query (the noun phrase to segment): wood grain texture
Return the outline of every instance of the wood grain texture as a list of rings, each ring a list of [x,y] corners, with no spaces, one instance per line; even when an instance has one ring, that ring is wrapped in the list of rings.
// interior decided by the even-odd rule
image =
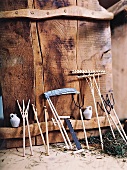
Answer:
[[[112,34],[112,46],[113,64],[113,85],[115,102],[115,106],[116,112],[118,115],[120,119],[127,119],[127,87],[126,89],[127,85],[127,50],[126,46],[127,42],[127,12],[125,11],[123,11],[115,17],[113,21],[111,22]]]
[[[0,11],[8,11],[13,10],[24,9],[28,7],[28,0],[19,0],[21,1],[17,0],[3,0],[5,1],[1,0],[0,3]]]
[[[61,16],[68,17],[83,18],[87,18],[101,20],[109,20],[113,19],[113,14],[109,12],[105,11],[107,10],[102,11],[98,11],[90,10],[89,9],[77,6],[68,6],[70,7],[65,7],[53,10],[45,10],[31,9],[33,10],[28,9],[24,9],[9,11],[0,12],[0,18],[23,18],[40,19],[45,19],[57,17],[63,17]]]
[[[44,93],[44,85],[43,81],[44,83],[43,76],[43,61],[42,52],[41,50],[39,37],[38,32],[37,25],[35,21],[30,21],[30,26],[31,42],[33,51],[34,61],[33,59],[34,65],[34,89],[35,99],[35,103],[32,103],[36,106],[39,119],[39,121],[44,121],[44,117],[43,112],[44,101],[42,97],[42,93]],[[30,9],[34,8],[34,2],[33,2],[30,0],[28,0],[28,6]]]
[[[105,70],[107,74],[100,77],[101,93],[104,95],[110,91],[112,90],[112,63],[111,46],[111,42],[110,23],[107,21],[97,21],[89,20],[85,19],[87,20],[78,20],[77,44],[77,65],[78,69],[89,70],[97,70],[95,69],[101,70]],[[89,106],[87,105],[92,105],[93,111],[93,115],[95,115],[94,105],[92,96],[90,90],[89,86],[85,79],[80,81],[81,94],[84,94],[84,107]],[[79,1],[78,0],[77,5],[85,7],[90,9],[97,10],[102,10],[101,6],[99,5],[97,0],[91,1],[87,1],[83,0],[85,1]],[[95,96],[96,102],[100,102],[100,99],[95,89]],[[99,115],[103,115],[104,114],[99,108],[99,112],[98,110]]]
[[[81,69],[105,69],[107,73],[107,76],[102,76],[100,80],[103,94],[107,93],[108,91],[112,89],[111,84],[112,84],[111,73],[111,41],[109,23],[108,21],[96,21],[89,19],[84,19],[66,18],[61,17],[61,18],[44,19],[36,22],[32,21],[30,27],[30,23],[27,19],[1,20],[0,30],[1,40],[1,45],[0,49],[1,53],[1,80],[3,95],[5,122],[5,126],[10,126],[9,119],[9,114],[12,112],[17,112],[19,117],[20,117],[16,102],[15,102],[17,98],[21,103],[24,98],[26,103],[30,97],[32,103],[36,104],[38,111],[38,116],[40,121],[43,121],[43,111],[44,99],[42,94],[47,91],[59,88],[72,87],[81,92],[81,96],[84,107],[88,105],[93,105],[93,101],[90,92],[89,88],[85,81],[80,81],[74,76],[70,75],[70,70]],[[3,9],[7,11],[25,8],[40,10],[57,10],[63,7],[74,6],[84,7],[91,10],[101,12],[105,10],[99,5],[97,0],[92,1],[84,0],[80,1],[72,0],[57,1],[51,0],[46,1],[36,0],[33,2],[24,0],[23,4],[17,3],[12,1],[7,0],[2,3]],[[62,95],[62,96],[53,97],[52,100],[59,115],[70,115],[79,120],[79,109],[74,104],[71,96]],[[33,113],[30,107],[30,123],[33,123]],[[52,113],[47,105],[50,120],[52,117]],[[77,95],[75,95],[75,101],[81,101]],[[99,116],[103,115],[103,113],[99,111]],[[94,111],[92,116],[95,116]],[[98,97],[96,101],[99,101]],[[96,98],[97,94],[95,94]]]
[[[78,82],[73,81],[77,78],[72,78],[69,74],[70,70],[75,68],[76,69],[77,68],[76,59],[76,38],[77,26],[77,22],[78,21],[69,19],[69,20],[65,19],[65,20],[58,18],[60,19],[46,20],[42,22],[37,22],[41,48],[43,56],[43,63],[44,90],[45,92],[50,90],[67,87],[75,87],[78,91]],[[72,103],[72,99],[71,95],[68,96],[65,95],[57,97],[53,97],[52,100],[59,115],[69,115],[73,113],[76,113],[76,109],[75,112],[74,111],[75,107]],[[62,3],[62,1],[59,1],[59,4],[52,4],[48,3],[44,4],[43,5],[39,3],[41,1],[35,1],[35,7],[39,9],[51,9],[57,9],[58,7],[62,7],[67,5],[76,5],[76,2],[72,1],[64,1],[65,3]],[[50,120],[52,116],[51,110],[47,107],[49,114]],[[68,3],[66,4],[66,2],[70,2]]]
[[[112,6],[107,9],[108,11],[113,13],[115,16],[124,10],[127,10],[127,0],[123,0],[125,1],[120,1],[116,3]]]
[[[17,138],[22,138],[23,136],[23,127],[13,128],[8,128],[6,127],[2,128],[1,126],[0,131],[0,139],[4,139]],[[93,129],[98,128],[97,119],[96,117],[95,117],[90,120],[84,120],[85,128],[88,129]],[[70,121],[75,131],[76,130],[81,130],[83,131],[82,123],[81,120],[76,120],[70,119]],[[30,132],[32,137],[39,135],[40,133],[37,123],[33,123],[35,124],[30,124]],[[108,127],[109,125],[107,118],[104,116],[99,116],[100,126],[103,127]],[[58,126],[54,126],[54,125],[52,121],[48,121],[48,129],[49,133],[51,131],[58,131],[59,129],[59,127]],[[46,131],[46,129],[45,122],[41,122],[40,125],[43,133],[47,132]],[[25,128],[26,133],[25,136],[28,137],[28,133],[27,126]],[[68,128],[65,124],[63,119],[62,122],[67,130],[68,130]]]
[[[12,148],[16,148],[23,147],[23,142],[21,138],[17,139],[19,138],[15,138],[11,139],[8,139],[4,142],[6,142],[6,148],[9,148],[7,149]],[[29,142],[29,138],[26,138],[25,143],[26,148],[27,147],[30,146]],[[35,137],[30,138],[32,139],[32,146],[35,146],[36,142],[35,144]],[[30,152],[29,151],[29,153],[30,153]]]
[[[0,27],[1,46],[0,47],[1,69],[1,80],[2,92],[3,100],[4,112],[5,126],[9,126],[9,116],[11,112],[17,113],[19,117],[21,117],[19,113],[19,111],[16,102],[17,98],[21,103],[24,98],[26,104],[29,98],[30,99],[32,103],[34,101],[33,90],[34,85],[33,78],[34,80],[33,63],[33,55],[31,46],[30,41],[30,32],[29,23],[26,21],[14,21],[10,20],[12,21],[5,21],[1,22]],[[32,120],[32,114],[29,119]]]
[[[29,98],[32,101],[30,102],[34,102],[34,74],[33,67],[34,69],[33,60],[33,54],[32,47],[30,41],[30,31],[29,22],[25,20],[17,19],[19,20],[0,20],[0,55],[1,65],[0,72],[1,72],[0,76],[2,91],[4,111],[4,114],[5,126],[10,126],[9,116],[11,112],[16,113],[17,113],[19,117],[21,117],[16,101],[18,99],[20,103],[21,103],[24,98],[26,104]],[[33,115],[30,107],[30,115],[29,119],[32,124],[33,116]],[[12,3],[11,8],[12,9],[16,8],[16,3]],[[10,9],[10,7],[8,3],[6,5],[6,10]],[[20,8],[20,3],[17,3],[17,8],[21,9]],[[4,2],[8,2],[10,1],[6,1]],[[23,7],[27,7],[25,6],[23,5]]]
[[[53,132],[49,132],[49,143],[52,144],[57,143],[64,142],[61,134],[59,131],[55,131]],[[87,136],[88,138],[93,136],[96,137],[94,136],[99,136],[99,132],[96,128],[95,130],[87,130]],[[76,135],[78,139],[79,140],[83,140],[84,138],[84,132],[80,130],[75,130]],[[36,142],[37,140],[36,145],[42,145],[42,141],[40,137],[41,136],[36,136]],[[68,134],[68,135],[71,141],[73,141],[72,137],[69,131]],[[104,134],[107,130],[108,129],[102,129],[102,134]]]

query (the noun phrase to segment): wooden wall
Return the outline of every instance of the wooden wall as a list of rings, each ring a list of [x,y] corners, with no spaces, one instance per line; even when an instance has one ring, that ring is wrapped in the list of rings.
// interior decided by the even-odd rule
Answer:
[[[34,64],[33,59],[34,59],[30,35],[30,28],[29,21],[25,19],[1,19],[0,22],[0,49],[1,71],[1,80],[2,92],[3,100],[4,114],[5,126],[10,126],[9,116],[11,112],[15,113],[16,112],[17,113],[19,117],[21,117],[19,111],[17,107],[16,100],[20,102],[24,99],[26,103],[29,98],[30,98],[32,103],[34,100]],[[12,10],[16,9],[27,8],[27,1],[21,0],[23,1],[12,1],[4,0],[6,1],[1,1],[0,10]],[[29,119],[32,124],[33,115],[32,117],[32,111],[29,118]]]
[[[115,16],[111,23],[112,33],[112,47],[113,65],[113,83],[114,95],[116,103],[115,105],[116,111],[118,115],[121,119],[123,119],[127,118],[127,79],[127,13],[126,11],[122,11],[122,12]]]
[[[91,104],[94,109],[92,97],[88,86],[84,80],[79,81],[76,77],[69,74],[71,70],[78,69],[105,69],[107,74],[100,78],[102,94],[105,94],[112,90],[112,66],[111,43],[110,26],[108,21],[85,19],[80,19],[59,17],[57,18],[35,21],[26,19],[7,19],[1,20],[0,29],[1,43],[0,47],[1,71],[1,80],[4,108],[5,126],[10,126],[9,121],[9,116],[11,112],[18,112],[19,117],[20,115],[16,102],[17,98],[21,103],[24,98],[26,103],[30,97],[31,103],[35,103],[37,107],[39,120],[43,122],[43,108],[44,102],[42,94],[46,91],[66,87],[73,87],[80,91],[84,100],[84,107]],[[25,0],[21,1],[6,0],[1,2],[1,10],[9,10],[25,8],[48,9],[55,9],[66,6],[75,5],[85,7],[92,10],[101,11],[102,9],[97,0],[70,0],[58,1],[50,0],[46,1],[36,0],[34,2]],[[79,112],[72,102],[72,97],[60,96],[52,99],[56,108],[61,115],[71,115],[78,119],[79,116]],[[30,124],[34,121],[32,109],[31,108],[30,119]],[[95,93],[97,101],[99,101],[99,99]],[[93,109],[93,117],[95,116],[95,112]],[[99,111],[100,116],[104,114]],[[51,119],[52,114],[49,114]],[[47,110],[51,113],[49,109]]]

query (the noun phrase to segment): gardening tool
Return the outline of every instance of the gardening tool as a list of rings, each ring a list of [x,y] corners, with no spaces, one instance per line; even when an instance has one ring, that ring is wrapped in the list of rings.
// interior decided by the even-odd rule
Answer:
[[[58,89],[50,91],[44,93],[45,97],[47,100],[49,105],[54,117],[56,122],[57,122],[57,126],[58,125],[62,136],[66,145],[67,149],[72,149],[72,145],[69,138],[67,133],[64,127],[58,114],[50,98],[50,97],[58,95],[69,94],[73,94],[80,93],[75,90],[77,89],[71,88],[64,88],[62,89]]]
[[[25,118],[26,120],[28,129],[28,133],[30,146],[31,155],[33,155],[32,143],[31,139],[30,130],[28,118],[28,113],[30,101],[30,99],[29,99],[26,109],[25,108],[25,104],[23,99],[23,110],[21,107],[18,100],[17,101],[19,109],[23,119],[23,156],[25,156]]]
[[[73,128],[71,123],[69,119],[66,118],[64,119],[70,131],[71,135],[73,139],[77,149],[76,153],[77,153],[84,151],[82,148],[80,143]],[[79,152],[77,152],[77,151],[78,151]]]
[[[97,109],[96,100],[94,94],[94,80],[92,83],[91,75],[89,78],[89,74],[86,78],[86,80],[90,88],[93,99],[95,110],[96,115],[97,119],[98,126],[99,130],[100,140],[102,149],[103,151],[103,142],[101,130],[99,118]],[[94,75],[93,74],[93,76],[94,76]]]
[[[46,137],[47,151],[47,155],[49,155],[49,143],[48,132],[48,128],[47,115],[48,114],[47,111],[46,106],[44,106],[44,111],[45,117],[46,131]]]
[[[85,138],[87,149],[89,149],[89,146],[86,132],[85,125],[83,118],[83,115],[81,107],[79,110],[80,110],[80,115],[82,123],[84,133],[85,137]]]
[[[99,85],[97,83],[95,77],[98,77],[98,83],[99,81],[99,76],[106,74],[105,70],[72,70],[72,74],[78,74],[78,76],[76,77],[81,78],[86,78],[86,80],[90,88],[92,95],[94,103],[96,115],[98,124],[99,131],[101,144],[103,150],[103,143],[101,130],[100,125],[98,114],[96,102],[94,94],[94,88],[96,88],[98,94],[101,100],[103,106],[104,106],[103,99],[102,101],[100,90],[100,82]],[[112,132],[114,138],[115,138],[115,134],[114,134],[112,126],[110,120],[108,116],[108,113],[106,111],[105,107],[104,107],[107,118]],[[93,77],[93,81],[92,79]]]
[[[114,103],[113,93],[110,94],[110,100],[108,94],[106,94],[106,98],[105,100],[102,94],[102,98],[104,102],[105,107],[113,122],[121,136],[125,142],[126,144],[127,142],[127,137],[123,128],[115,111],[114,107],[115,101]],[[111,114],[111,110],[113,110],[113,112],[116,118],[117,119],[117,123],[115,122],[115,121],[112,116]],[[118,122],[119,126],[121,127],[119,128],[117,124]],[[120,128],[122,129],[120,131]],[[112,103],[111,101],[112,98]]]
[[[93,76],[93,80],[96,86],[96,89],[99,96],[101,100],[102,105],[103,107],[108,120],[111,131],[114,138],[115,140],[115,136],[112,125],[109,118],[109,115],[105,107],[102,97],[100,90],[100,89],[95,78],[95,76]]]
[[[81,119],[84,133],[86,144],[88,150],[89,148],[89,146],[86,132],[85,125],[83,118],[83,112],[82,111],[83,103],[81,107],[80,103],[78,104],[77,105],[74,99],[74,96],[72,94],[72,99],[74,103],[79,109]]]
[[[41,136],[45,149],[46,153],[47,151],[47,149],[44,137],[42,131],[42,129],[41,129],[39,121],[37,115],[37,108],[36,110],[35,105],[32,104],[33,109],[36,121],[37,121],[38,126]]]

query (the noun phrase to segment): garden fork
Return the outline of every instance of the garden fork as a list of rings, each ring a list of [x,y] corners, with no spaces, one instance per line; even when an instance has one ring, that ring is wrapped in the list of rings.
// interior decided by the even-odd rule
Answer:
[[[19,109],[23,119],[23,156],[25,156],[25,119],[26,119],[28,130],[29,139],[30,145],[31,155],[33,155],[32,143],[31,139],[30,130],[28,118],[28,113],[30,101],[30,99],[29,99],[26,109],[25,108],[25,104],[23,99],[23,110],[21,107],[18,100],[17,101]]]

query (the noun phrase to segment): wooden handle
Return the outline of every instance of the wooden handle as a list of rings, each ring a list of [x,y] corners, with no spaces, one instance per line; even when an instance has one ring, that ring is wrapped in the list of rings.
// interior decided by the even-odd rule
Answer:
[[[45,118],[46,130],[46,136],[47,150],[47,155],[49,155],[49,141],[48,132],[48,128],[47,115],[48,113],[46,107],[44,109],[45,114]]]

